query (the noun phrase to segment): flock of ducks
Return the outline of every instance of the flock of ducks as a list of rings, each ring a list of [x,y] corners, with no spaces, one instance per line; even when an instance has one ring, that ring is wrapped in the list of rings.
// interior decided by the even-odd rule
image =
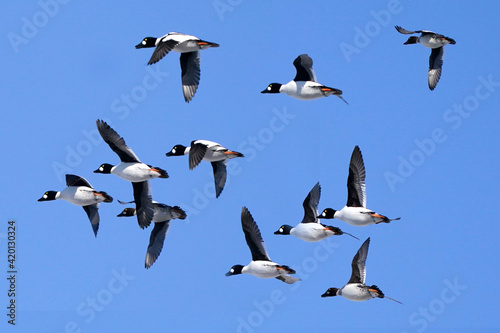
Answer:
[[[172,219],[186,219],[186,214],[180,207],[166,205],[152,200],[150,179],[170,177],[164,169],[143,163],[119,134],[104,121],[98,119],[96,124],[101,137],[118,156],[121,163],[114,165],[103,162],[94,173],[113,174],[132,183],[134,201],[127,202],[118,201],[122,204],[135,204],[135,208],[125,208],[117,217],[136,217],[140,228],[144,229],[154,222],[145,258],[145,267],[150,268],[160,255]],[[356,145],[350,159],[347,183],[347,205],[339,210],[327,208],[318,214],[321,187],[319,183],[315,184],[303,202],[304,216],[298,226],[281,225],[274,235],[290,235],[308,242],[317,242],[334,235],[339,236],[345,234],[359,240],[357,237],[336,227],[322,224],[319,219],[338,219],[357,227],[390,222],[401,218],[392,219],[366,208],[365,167],[361,150]],[[135,48],[155,48],[147,65],[155,64],[171,51],[180,52],[182,90],[185,101],[190,102],[197,91],[200,79],[200,50],[212,47],[219,47],[219,44],[202,40],[194,36],[173,32],[158,38],[146,37]],[[225,275],[230,276],[246,273],[261,278],[275,278],[291,285],[301,279],[291,276],[296,273],[291,267],[273,262],[267,253],[260,230],[248,209],[243,207],[241,213],[241,226],[253,260],[247,265],[234,265]],[[226,148],[215,142],[204,140],[193,140],[189,147],[178,144],[166,153],[166,157],[189,155],[189,170],[196,168],[203,160],[211,163],[213,169],[216,199],[222,194],[227,178],[226,166],[229,160],[245,155]],[[312,60],[307,54],[301,54],[292,62],[296,69],[296,77],[286,84],[270,83],[262,93],[282,93],[301,100],[310,100],[335,95],[348,104],[342,96],[342,90],[325,86],[317,82]],[[64,200],[78,206],[82,206],[88,217],[96,238],[100,220],[98,210],[100,202],[111,203],[114,199],[105,192],[95,190],[85,178],[76,175],[66,174],[66,188],[60,191],[46,191],[38,201]],[[366,263],[370,237],[360,247],[353,259],[351,279],[341,288],[329,288],[321,297],[342,296],[351,301],[363,301],[373,298],[386,298],[401,303],[388,297],[375,285],[365,285]],[[441,76],[444,50],[443,45],[456,44],[453,39],[427,30],[409,31],[397,26],[396,30],[403,34],[421,34],[409,37],[405,45],[419,43],[433,50],[429,60],[428,81],[429,89],[434,90]]]

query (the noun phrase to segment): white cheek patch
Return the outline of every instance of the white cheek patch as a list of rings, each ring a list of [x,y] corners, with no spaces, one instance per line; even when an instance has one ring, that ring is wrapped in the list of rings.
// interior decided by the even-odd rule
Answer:
[[[267,90],[270,91],[271,91],[271,86],[268,86]]]
[[[232,273],[234,273],[234,269],[233,268],[229,271]]]
[[[285,230],[282,228],[280,228],[279,231],[282,232]]]
[[[104,169],[105,168],[101,167],[100,166],[99,171],[103,172],[101,171],[104,171]]]
[[[176,150],[174,149],[172,149],[172,153],[175,154],[176,152]]]
[[[48,197],[47,193],[46,195],[45,193],[43,196],[44,199],[47,199]]]
[[[144,39],[142,42],[142,45],[146,45],[146,41]]]

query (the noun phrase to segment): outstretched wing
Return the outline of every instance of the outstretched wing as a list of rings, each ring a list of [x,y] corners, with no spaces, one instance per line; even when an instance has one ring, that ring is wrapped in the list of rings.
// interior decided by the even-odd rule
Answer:
[[[364,284],[366,276],[366,262],[368,251],[370,241],[369,237],[362,245],[354,257],[351,265],[352,267],[352,274],[350,279],[347,283],[360,283]]]
[[[241,219],[242,227],[248,247],[249,247],[251,252],[253,261],[260,260],[271,261],[267,253],[261,233],[257,225],[252,216],[246,207],[242,207]]]
[[[399,26],[395,26],[396,30],[402,34],[407,34],[422,33],[422,31],[421,30],[415,31],[410,31],[403,28]]]
[[[189,153],[189,169],[191,170],[193,169],[201,162],[205,155],[208,148],[206,144],[200,143],[195,143],[195,141],[192,141]]]
[[[160,41],[156,47],[148,63],[148,65],[152,65],[160,60],[174,48],[180,42],[173,40],[170,39],[165,41]]]
[[[155,225],[151,233],[145,261],[145,266],[147,269],[150,268],[157,259],[161,253],[166,235],[168,232],[170,224],[169,219],[168,221],[160,222],[155,223]]]
[[[432,49],[432,51],[429,60],[428,83],[430,90],[434,90],[440,78],[442,69],[444,53],[444,47],[440,46],[442,47]]]
[[[213,169],[215,186],[216,194],[216,198],[218,198],[224,188],[226,181],[227,175],[226,166],[227,160],[222,161],[212,162],[211,162]]]
[[[348,181],[347,182],[348,194],[347,207],[366,207],[366,197],[365,174],[365,169],[362,155],[360,150],[358,146],[355,146],[350,160]]]
[[[66,174],[66,185],[69,186],[74,186],[76,187],[81,186],[85,186],[91,188],[93,188],[91,184],[84,178],[79,176],[70,174]]]
[[[97,127],[99,132],[103,139],[110,147],[119,157],[122,162],[141,162],[137,156],[126,144],[123,138],[113,129],[105,122],[101,120],[97,120]]]
[[[321,188],[319,182],[312,188],[303,202],[304,213],[304,217],[301,223],[312,223],[319,222],[317,218],[318,214],[318,206],[320,198],[321,192]]]
[[[317,82],[316,76],[312,67],[313,63],[312,59],[306,54],[302,54],[295,59],[293,63],[295,67],[297,72],[294,81],[308,81]]]
[[[181,74],[183,94],[186,102],[191,101],[195,94],[198,88],[201,73],[200,64],[200,54],[198,50],[193,52],[182,53],[180,57],[181,70]]]
[[[98,203],[90,205],[84,206],[83,207],[91,223],[92,227],[95,237],[97,237],[97,234],[99,226],[100,218],[98,213],[98,209],[99,205]]]
[[[141,182],[132,182],[133,188],[134,200],[136,204],[136,209],[137,219],[140,227],[143,229],[149,226],[153,218],[154,212],[154,207],[152,201],[152,196],[149,181],[145,181]]]

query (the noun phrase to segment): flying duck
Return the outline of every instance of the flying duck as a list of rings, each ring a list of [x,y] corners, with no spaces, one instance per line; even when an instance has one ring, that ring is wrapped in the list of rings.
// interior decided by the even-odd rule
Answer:
[[[342,230],[336,227],[324,225],[320,223],[317,217],[318,213],[318,207],[321,191],[320,183],[318,182],[308,194],[304,201],[303,201],[304,215],[302,222],[295,227],[288,225],[283,225],[273,234],[280,235],[292,235],[302,240],[310,242],[316,242],[331,236],[346,234],[357,239],[358,238],[348,233],[343,232]]]
[[[342,96],[342,91],[338,89],[327,87],[317,82],[315,73],[312,67],[313,63],[312,59],[306,54],[302,54],[295,59],[293,63],[296,69],[296,75],[294,79],[286,84],[274,83],[269,84],[267,88],[260,93],[283,93],[292,97],[303,100],[310,100],[333,95],[338,97],[348,104],[346,100]]]
[[[88,181],[84,178],[76,175],[66,174],[66,183],[67,187],[61,191],[48,191],[37,201],[50,201],[60,199],[67,201],[75,205],[83,207],[91,223],[95,238],[97,235],[100,219],[98,212],[99,204],[101,202],[112,202],[113,198],[103,191],[96,191]]]
[[[147,250],[145,262],[145,268],[149,269],[158,258],[162,250],[165,238],[170,226],[170,220],[175,219],[179,219],[184,220],[186,217],[186,213],[179,206],[170,206],[153,201],[154,213],[152,221],[156,224],[151,232],[149,244]],[[117,217],[131,216],[135,216],[138,211],[134,208],[125,208]],[[126,204],[123,201],[119,203]]]
[[[366,272],[366,262],[370,240],[369,237],[362,245],[352,260],[352,274],[350,280],[341,288],[330,288],[320,297],[342,296],[349,300],[359,302],[368,300],[374,298],[386,298],[401,304],[403,303],[388,297],[375,285],[369,286],[365,284]]]
[[[355,226],[366,226],[371,224],[388,223],[394,220],[398,220],[401,218],[390,219],[385,216],[366,208],[365,166],[361,152],[358,146],[355,146],[350,160],[348,180],[347,179],[348,198],[346,206],[340,210],[335,210],[330,208],[326,208],[318,218],[327,219],[337,218],[345,222]]]
[[[159,38],[151,37],[145,37],[136,47],[135,49],[156,47],[147,65],[151,65],[162,59],[168,52],[173,51],[181,53],[180,59],[182,84],[183,94],[186,102],[190,103],[196,92],[199,84],[200,76],[200,55],[199,51],[211,47],[219,47],[219,44],[205,41],[193,36],[176,32],[171,32]]]
[[[215,183],[216,197],[217,199],[224,188],[227,176],[226,167],[229,159],[240,157],[244,157],[244,155],[238,152],[232,151],[215,142],[204,140],[196,140],[191,142],[190,147],[186,147],[180,144],[174,146],[170,152],[166,153],[166,156],[178,156],[189,155],[189,169],[192,170],[203,160],[211,162],[213,169]]]
[[[267,253],[261,233],[254,219],[246,207],[242,207],[241,218],[242,227],[248,247],[249,247],[252,255],[252,260],[247,266],[239,265],[235,265],[224,275],[229,276],[246,273],[261,278],[276,278],[288,284],[292,284],[300,280],[287,274],[294,274],[297,272],[285,265],[280,265],[274,262],[272,262]]]
[[[154,208],[152,202],[151,191],[148,180],[154,178],[168,178],[167,172],[159,167],[155,167],[142,163],[134,152],[126,144],[123,138],[105,122],[101,120],[97,120],[97,127],[99,132],[103,139],[115,153],[119,156],[121,163],[114,166],[107,163],[102,164],[94,173],[110,174],[114,174],[132,183],[137,212],[137,217],[140,228],[148,227],[154,215]]]
[[[432,49],[429,60],[428,81],[429,90],[434,90],[440,78],[442,69],[444,50],[443,46],[449,44],[456,44],[455,40],[449,37],[426,30],[409,31],[399,26],[395,26],[396,30],[402,34],[411,34],[420,33],[420,36],[412,36],[403,44],[406,45],[419,43],[424,46]]]

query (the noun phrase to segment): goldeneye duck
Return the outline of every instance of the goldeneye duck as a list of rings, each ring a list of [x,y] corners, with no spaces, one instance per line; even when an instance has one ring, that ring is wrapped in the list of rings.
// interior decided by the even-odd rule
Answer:
[[[260,93],[283,93],[292,97],[303,100],[310,100],[333,95],[338,97],[348,104],[346,100],[342,96],[342,91],[338,89],[325,86],[317,82],[316,76],[312,66],[313,63],[311,58],[306,54],[302,54],[295,59],[293,63],[296,69],[296,75],[294,79],[286,84],[274,83],[269,84],[267,88]]]
[[[429,60],[428,81],[429,90],[434,90],[441,76],[444,52],[443,46],[449,44],[456,44],[455,40],[449,37],[426,30],[409,31],[399,26],[395,26],[396,30],[402,34],[411,34],[420,33],[420,36],[413,36],[408,38],[404,45],[407,45],[419,43],[424,46],[432,49]]]
[[[147,65],[151,65],[162,59],[168,52],[173,51],[181,53],[180,59],[182,84],[183,94],[186,102],[190,103],[196,92],[199,84],[200,76],[200,56],[199,51],[210,47],[219,47],[219,44],[205,41],[190,35],[175,32],[171,32],[159,38],[151,37],[145,37],[136,47],[135,49],[156,47]]]
[[[235,265],[224,275],[229,276],[241,274],[250,274],[260,278],[276,278],[288,284],[292,284],[301,280],[287,274],[295,274],[296,271],[285,265],[280,265],[274,262],[272,262],[267,253],[261,233],[254,219],[246,207],[243,207],[241,214],[241,222],[246,241],[252,255],[252,260],[247,266],[239,265]]]
[[[189,155],[189,169],[192,170],[203,160],[211,162],[213,169],[216,194],[216,198],[218,198],[224,188],[227,176],[226,166],[229,159],[245,156],[241,153],[230,150],[215,142],[204,140],[196,140],[191,142],[190,148],[179,144],[174,146],[166,155],[167,157],[174,156],[180,156]]]
[[[386,298],[401,304],[403,303],[388,297],[375,285],[369,286],[365,284],[366,272],[366,262],[370,238],[368,238],[362,245],[352,260],[352,273],[349,282],[341,288],[330,288],[320,297],[342,296],[351,301],[365,301],[374,298]]]
[[[351,158],[349,166],[349,173],[347,183],[348,193],[348,197],[346,206],[340,210],[336,210],[329,208],[323,210],[322,214],[317,217],[321,219],[331,219],[336,218],[355,226],[366,226],[371,224],[388,223],[394,220],[398,220],[401,218],[390,219],[385,216],[366,208],[366,193],[365,176],[366,176],[363,158],[360,150],[358,146],[355,146]]]
[[[304,201],[303,201],[304,215],[302,222],[295,227],[288,225],[283,225],[273,234],[280,235],[292,235],[302,240],[310,242],[317,242],[334,235],[339,235],[346,234],[357,239],[358,238],[348,233],[343,232],[340,228],[324,225],[320,223],[317,217],[318,213],[318,207],[321,191],[319,181],[308,194]]]
[[[179,219],[184,220],[187,215],[179,206],[171,206],[153,201],[154,213],[152,221],[155,223],[153,230],[151,231],[149,244],[147,250],[145,261],[145,268],[148,269],[152,266],[159,256],[162,250],[165,238],[170,226],[170,220],[175,219]],[[131,216],[135,216],[138,211],[134,208],[125,208],[117,217]],[[123,201],[119,203],[126,204]]]
[[[121,163],[115,166],[107,163],[102,164],[94,173],[110,174],[114,174],[128,181],[132,182],[135,204],[136,202],[138,224],[141,228],[145,228],[150,224],[154,214],[154,210],[152,202],[152,197],[148,179],[159,178],[168,178],[168,174],[165,170],[142,163],[134,152],[126,144],[123,138],[105,122],[101,120],[97,120],[97,127],[100,134],[103,139],[115,153],[119,156]]]
[[[66,174],[66,183],[67,187],[61,191],[48,191],[37,201],[50,201],[60,199],[64,200],[78,206],[82,206],[86,213],[91,223],[95,238],[97,235],[100,219],[98,212],[99,204],[101,202],[105,202],[109,203],[113,201],[113,198],[103,191],[96,191],[88,181],[84,178],[76,175]]]

